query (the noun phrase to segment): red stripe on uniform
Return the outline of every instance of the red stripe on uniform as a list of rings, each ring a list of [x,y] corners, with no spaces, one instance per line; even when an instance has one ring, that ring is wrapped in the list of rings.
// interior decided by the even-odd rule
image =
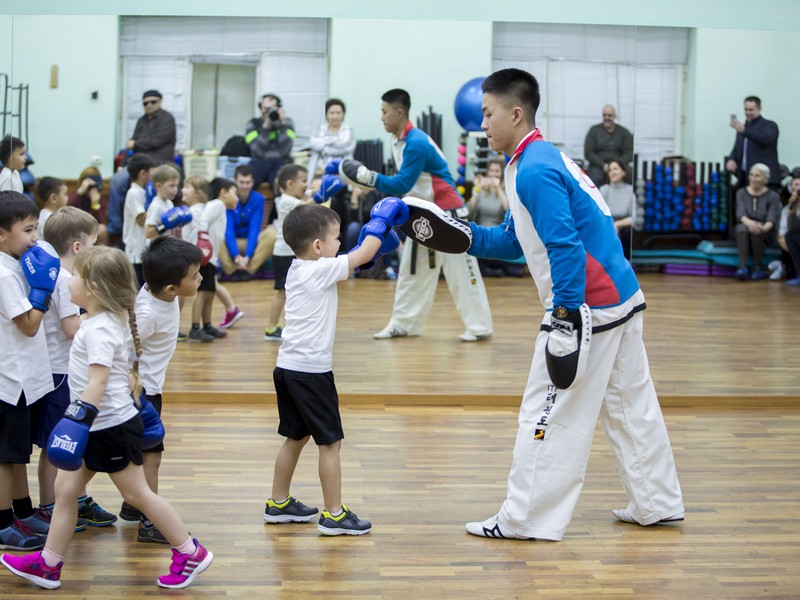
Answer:
[[[587,252],[586,255],[586,273],[585,302],[590,306],[606,306],[615,305],[620,303],[620,297],[618,291],[611,278],[606,272],[603,266]]]
[[[464,206],[464,201],[458,193],[448,182],[438,177],[431,175],[431,182],[435,204],[444,210],[458,209]]]

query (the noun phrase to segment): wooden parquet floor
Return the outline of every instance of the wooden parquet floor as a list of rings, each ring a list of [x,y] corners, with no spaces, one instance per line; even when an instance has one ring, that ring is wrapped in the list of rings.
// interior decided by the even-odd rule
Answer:
[[[263,320],[274,292],[269,281],[228,286],[246,315],[223,341],[180,344],[169,372],[164,415],[168,436],[160,480],[161,493],[176,505],[191,531],[217,555],[212,566],[187,590],[168,592],[156,588],[154,578],[168,567],[168,547],[134,542],[136,525],[123,523],[76,534],[67,553],[59,598],[281,598],[459,599],[498,598],[800,598],[800,406],[797,393],[800,290],[769,282],[747,284],[711,278],[646,275],[640,278],[648,301],[644,327],[652,371],[662,402],[687,507],[685,522],[646,528],[616,522],[610,511],[626,503],[613,456],[599,427],[588,466],[585,486],[565,539],[560,543],[477,539],[464,533],[464,522],[492,516],[503,500],[516,429],[517,408],[529,366],[540,311],[529,279],[488,280],[495,321],[493,340],[470,345],[457,340],[461,327],[442,283],[424,337],[381,341],[370,338],[389,319],[394,283],[358,280],[342,283],[334,369],[341,397],[345,437],[342,453],[344,501],[373,524],[373,532],[361,538],[323,538],[313,524],[264,525],[261,514],[270,486],[274,459],[280,444],[271,378],[277,346],[262,340]],[[292,493],[310,505],[321,503],[315,448],[309,445],[300,460]],[[2,570],[0,588],[6,598],[40,598],[44,592]],[[106,509],[117,510],[121,499],[107,478],[98,474],[89,490]],[[35,457],[29,471],[35,501]]]

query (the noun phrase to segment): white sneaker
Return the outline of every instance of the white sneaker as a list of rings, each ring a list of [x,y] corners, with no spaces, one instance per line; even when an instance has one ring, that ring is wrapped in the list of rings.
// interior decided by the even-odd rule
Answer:
[[[771,275],[770,273],[769,279],[774,281],[783,279],[785,275],[785,268],[783,264],[779,262],[777,266],[773,269]]]
[[[634,524],[641,524],[637,518],[632,513],[626,509],[618,509],[612,510],[612,514],[621,521]],[[675,515],[663,519],[653,524],[660,523],[666,523],[670,522],[683,521],[685,517],[684,513],[682,512]]]
[[[465,525],[466,531],[470,534],[481,537],[500,539],[512,539],[531,540],[536,538],[523,536],[512,531],[500,523],[498,515],[495,515],[482,522],[470,522]]]
[[[487,340],[493,337],[491,333],[488,334],[476,335],[466,331],[459,335],[459,339],[465,342],[471,342]]]
[[[374,339],[386,339],[404,337],[408,336],[408,334],[405,330],[389,325],[379,332],[375,333],[373,336]]]
[[[774,259],[776,260],[771,261],[768,266],[768,270],[773,271],[774,271],[779,268],[778,267],[782,265],[782,262],[778,259]]]

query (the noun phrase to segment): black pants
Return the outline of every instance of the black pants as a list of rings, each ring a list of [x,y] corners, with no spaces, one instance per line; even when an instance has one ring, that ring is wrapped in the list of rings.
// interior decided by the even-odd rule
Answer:
[[[800,276],[800,230],[786,232],[785,241],[792,259],[796,276]]]
[[[275,183],[275,179],[280,168],[289,163],[289,159],[279,158],[274,159],[252,160],[250,164],[253,171],[254,185],[255,190],[263,182],[267,182],[273,187],[273,191],[277,196],[278,192]]]

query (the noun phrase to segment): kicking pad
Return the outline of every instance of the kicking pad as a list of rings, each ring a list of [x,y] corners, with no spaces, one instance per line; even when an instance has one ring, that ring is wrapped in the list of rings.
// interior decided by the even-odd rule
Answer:
[[[432,202],[412,197],[406,197],[402,199],[409,206],[409,217],[405,223],[399,227],[410,239],[424,246],[437,251],[452,254],[461,254],[468,250],[472,242],[471,230],[467,222],[453,217]]]

